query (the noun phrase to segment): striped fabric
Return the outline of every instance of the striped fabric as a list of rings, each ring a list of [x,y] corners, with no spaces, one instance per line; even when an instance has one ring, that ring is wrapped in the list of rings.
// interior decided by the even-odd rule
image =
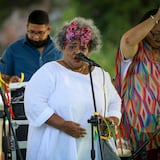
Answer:
[[[139,46],[138,52],[134,58],[126,74],[124,80],[122,80],[121,67],[121,61],[122,57],[119,49],[117,50],[116,59],[116,69],[115,86],[122,99],[122,120],[120,125],[118,138],[122,137],[124,142],[130,142],[125,148],[131,148],[132,151],[134,151],[138,148],[155,132],[157,128],[160,128],[160,69],[159,71],[160,66],[160,62],[156,62],[153,55],[152,51],[148,44],[142,41]],[[160,144],[160,133],[147,145],[147,150],[157,148]]]

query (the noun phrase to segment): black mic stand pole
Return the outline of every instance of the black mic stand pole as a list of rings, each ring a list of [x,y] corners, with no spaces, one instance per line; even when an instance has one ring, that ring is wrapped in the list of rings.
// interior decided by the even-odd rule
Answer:
[[[0,95],[1,95],[4,106],[4,121],[6,117],[7,117],[9,124],[10,130],[11,128],[11,133],[12,133],[15,140],[15,145],[18,152],[18,157],[19,155],[20,160],[23,160],[22,154],[21,154],[17,140],[16,136],[14,132],[14,129],[13,129],[11,121],[10,116],[8,109],[8,105],[6,105],[4,95],[3,95],[1,87],[0,88]],[[5,136],[3,139],[3,144],[2,144],[4,152],[7,152],[8,148],[7,150],[7,146],[6,148],[4,143],[5,141],[6,145],[8,145],[6,135]],[[8,160],[7,153],[5,153],[6,155],[5,160]]]
[[[154,139],[154,135],[155,137],[157,133],[158,134],[160,132],[160,128],[155,131],[157,132],[154,132],[150,138],[146,141],[145,142],[144,144],[133,153],[131,157],[130,156],[128,160],[132,160],[138,156],[139,154],[140,153],[144,150],[146,146],[153,137]]]
[[[100,146],[101,160],[103,160],[103,156],[102,147],[100,139],[100,130],[98,117],[99,116],[95,115],[90,117],[92,118],[88,120],[88,123],[91,123],[91,135],[92,133],[91,137],[92,135],[91,139],[92,137],[92,142],[91,155],[91,159],[93,160],[95,159],[95,155],[94,142],[94,126],[97,126],[98,136],[99,144]],[[89,63],[89,66],[88,66],[90,78],[92,92],[94,107],[95,112],[97,112],[96,104],[95,101],[95,97],[93,85],[92,74],[91,75],[92,69],[93,66]]]

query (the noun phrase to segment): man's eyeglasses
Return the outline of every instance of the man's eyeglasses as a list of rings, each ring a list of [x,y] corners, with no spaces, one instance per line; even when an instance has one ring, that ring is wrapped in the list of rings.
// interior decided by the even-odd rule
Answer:
[[[26,32],[32,36],[38,35],[39,37],[43,37],[46,33],[46,31],[36,31],[38,32],[31,30],[29,30]]]
[[[155,33],[151,31],[150,33],[151,33],[154,38],[160,38],[160,32],[156,33]]]

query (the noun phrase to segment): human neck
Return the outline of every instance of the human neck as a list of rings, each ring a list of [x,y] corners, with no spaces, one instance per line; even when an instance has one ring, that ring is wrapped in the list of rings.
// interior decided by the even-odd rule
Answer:
[[[41,53],[43,52],[44,48],[45,47],[41,47],[36,49]]]
[[[88,74],[88,65],[87,64],[83,62],[81,66],[77,68],[75,68],[66,63],[64,60],[60,60],[62,61],[57,61],[66,68],[75,72],[78,72],[84,74]]]

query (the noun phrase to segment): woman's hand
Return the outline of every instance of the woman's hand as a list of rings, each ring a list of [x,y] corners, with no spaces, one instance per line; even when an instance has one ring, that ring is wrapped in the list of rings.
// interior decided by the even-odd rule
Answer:
[[[17,76],[16,75],[12,76],[7,75],[3,74],[2,75],[2,79],[7,83],[19,82],[20,80],[21,79]]]
[[[110,122],[112,123],[110,124],[118,125],[119,123],[119,119],[116,117],[109,117],[105,118]]]
[[[2,75],[2,79],[7,83],[9,83],[10,79],[10,76],[3,74]]]
[[[11,76],[10,79],[10,81],[8,82],[12,83],[16,82],[20,82],[20,78],[17,76]]]
[[[84,137],[86,133],[86,130],[83,128],[79,126],[81,125],[72,121],[66,121],[61,117],[58,115],[54,113],[46,122],[47,124],[52,126],[60,130],[73,137],[78,138]]]
[[[70,121],[63,121],[65,122],[61,125],[60,129],[71,136],[76,138],[80,138],[85,136],[86,134],[86,130],[84,128],[80,127],[80,124]]]

